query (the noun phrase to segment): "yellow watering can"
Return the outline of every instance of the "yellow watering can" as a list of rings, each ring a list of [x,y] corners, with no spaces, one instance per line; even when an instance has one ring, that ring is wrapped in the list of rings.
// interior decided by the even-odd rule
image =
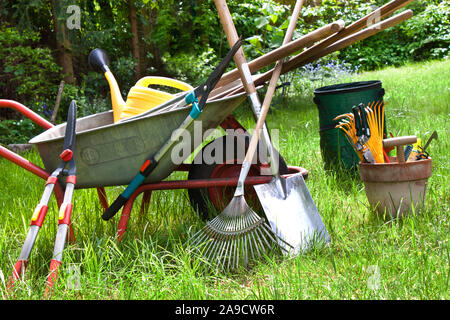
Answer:
[[[130,90],[127,97],[126,105],[122,110],[120,116],[120,120],[137,115],[141,113],[165,102],[173,98],[175,95],[165,92],[150,88],[149,85],[161,85],[175,88],[184,91],[192,91],[194,88],[188,84],[181,81],[164,77],[148,76],[139,80]]]
[[[189,91],[195,89],[190,85],[178,80],[164,77],[148,76],[141,79],[131,88],[128,94],[126,102],[122,98],[119,87],[116,80],[108,66],[109,59],[105,51],[101,49],[94,49],[90,54],[88,58],[89,65],[95,70],[103,72],[109,84],[110,88],[113,111],[114,122],[115,122],[137,115],[173,98],[174,94],[154,89],[148,87],[151,85],[160,85],[175,88],[184,91]]]

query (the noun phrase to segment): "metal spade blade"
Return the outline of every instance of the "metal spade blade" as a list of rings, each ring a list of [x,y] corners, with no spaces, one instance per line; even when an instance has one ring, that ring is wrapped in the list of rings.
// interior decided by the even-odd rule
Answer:
[[[254,186],[267,218],[272,228],[276,234],[282,241],[278,240],[280,246],[285,249],[292,256],[305,252],[318,243],[322,242],[326,243],[330,242],[330,237],[315,205],[301,173],[285,178],[281,177],[272,179],[272,181],[266,184],[260,184]],[[277,179],[284,180],[285,186],[285,198],[277,186]],[[284,241],[291,245],[294,248],[290,248]]]

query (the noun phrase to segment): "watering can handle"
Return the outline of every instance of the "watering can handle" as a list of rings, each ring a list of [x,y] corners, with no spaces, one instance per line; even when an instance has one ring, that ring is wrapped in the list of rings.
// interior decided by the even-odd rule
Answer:
[[[405,158],[403,146],[405,145],[417,143],[417,137],[415,136],[401,136],[403,137],[398,137],[386,139],[383,140],[383,146],[384,148],[395,147],[397,148],[397,161],[400,163],[405,162]]]
[[[183,91],[187,91],[194,90],[194,88],[190,85],[184,82],[174,79],[165,77],[151,76],[141,78],[135,85],[136,86],[147,87],[150,85],[160,85],[172,87]]]

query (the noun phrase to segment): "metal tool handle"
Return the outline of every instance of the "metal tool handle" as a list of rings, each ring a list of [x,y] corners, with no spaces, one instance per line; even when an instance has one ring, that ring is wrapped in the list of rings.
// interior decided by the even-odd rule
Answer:
[[[438,131],[434,131],[422,149],[422,150],[424,153],[433,139],[438,139],[437,132]]]

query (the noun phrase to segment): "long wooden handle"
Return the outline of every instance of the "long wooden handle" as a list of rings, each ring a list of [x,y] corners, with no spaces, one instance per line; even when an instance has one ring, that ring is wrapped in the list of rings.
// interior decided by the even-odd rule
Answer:
[[[257,146],[264,123],[274,94],[276,88],[277,82],[281,73],[283,62],[283,58],[278,60],[276,64],[264,99],[260,114],[256,123],[255,130],[253,134],[247,151],[246,156],[244,161],[251,162],[256,151]],[[302,0],[297,0],[296,4],[293,11],[290,22],[283,41],[283,45],[291,41],[292,36],[304,1]]]
[[[352,44],[365,39],[375,34],[404,21],[412,17],[413,13],[410,9],[403,12],[369,27],[369,28],[362,30],[342,39],[332,44],[325,48],[321,46],[314,46],[295,56],[283,64],[282,74],[283,74],[300,67],[306,64],[314,61],[322,57],[338,50],[340,50]],[[267,82],[270,78],[273,72],[273,69],[259,76],[254,80],[256,85],[260,85]],[[238,93],[237,89],[233,94]]]
[[[369,30],[361,30],[368,26],[372,21],[376,22],[376,18],[383,19],[399,9],[404,7],[415,0],[392,0],[384,5],[351,24],[348,26],[342,26],[341,22],[337,21],[331,25],[320,28],[315,31],[317,36],[320,29],[325,28],[321,31],[324,36],[326,30],[337,32],[324,40],[310,47],[306,50],[295,56],[285,63],[281,74],[283,74],[304,65],[321,57],[320,53],[337,42],[354,34],[361,31],[359,35],[361,39],[349,38],[352,42],[346,40],[346,46],[366,38],[374,34]],[[273,52],[282,49],[282,47],[268,53],[261,57],[250,62],[249,67],[252,73],[258,71],[260,66],[265,67],[276,60],[271,61]],[[223,76],[216,88],[221,89],[219,88],[230,83],[235,78],[237,70],[232,70]],[[255,86],[266,82],[270,79],[273,69],[260,76],[258,81],[255,81]],[[386,26],[382,29],[378,24],[377,31],[379,32],[391,26]],[[304,41],[308,38],[312,40],[313,34],[306,35]],[[230,94],[234,94],[240,90],[232,90]],[[211,96],[217,95],[212,91]],[[333,51],[340,50],[334,47]],[[395,24],[402,22],[398,20]],[[306,44],[305,47],[309,46],[311,44]],[[322,40],[323,38],[313,41]],[[288,55],[293,54],[291,51]]]
[[[374,22],[378,22],[377,19],[383,19],[399,9],[409,4],[416,0],[393,0],[378,8],[365,16],[345,27],[342,31],[311,48],[311,52],[319,48],[325,48],[339,40],[340,40],[371,25]]]
[[[278,48],[267,53],[249,62],[248,64],[251,74],[267,66],[300,50],[328,37],[333,34],[342,30],[345,26],[345,22],[342,20],[338,20],[319,28],[291,42],[287,42]],[[231,83],[237,79],[239,79],[239,69],[233,69],[222,76],[216,87],[219,88]]]
[[[231,14],[225,0],[214,0],[215,4],[217,8],[222,25],[226,34],[229,45],[232,47],[236,42],[239,38],[232,19]],[[234,60],[241,76],[244,88],[248,95],[256,93],[256,89],[252,79],[242,47],[241,47],[235,55]]]
[[[314,61],[320,52],[339,41],[357,33],[366,35],[365,38],[374,34],[368,34],[367,30],[361,31],[366,27],[373,27],[373,25],[368,26],[372,19],[379,17],[380,20],[383,19],[394,12],[414,1],[415,0],[393,0],[346,27],[342,31],[311,47],[290,60],[289,70],[296,68],[304,64],[304,61]],[[376,29],[378,32],[386,28],[380,28],[380,24],[377,23]],[[360,41],[361,39],[353,42]]]
[[[417,137],[415,136],[403,136],[401,137],[397,137],[386,139],[383,140],[383,147],[386,148],[393,147],[395,146],[397,150],[397,160],[400,164],[401,163],[405,162],[405,156],[403,146],[409,144],[413,144],[417,142]]]

